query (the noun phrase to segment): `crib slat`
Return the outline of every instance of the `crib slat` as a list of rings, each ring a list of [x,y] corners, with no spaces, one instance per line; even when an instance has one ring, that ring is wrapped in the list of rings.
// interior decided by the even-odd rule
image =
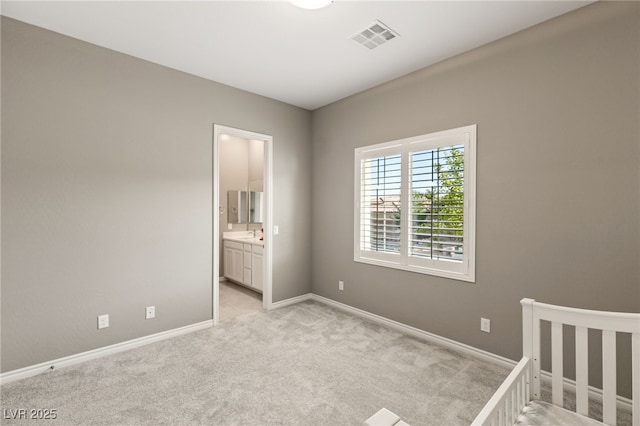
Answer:
[[[552,322],[551,326],[552,338],[552,400],[553,404],[558,406],[563,407],[563,340],[562,336],[563,328],[563,324],[558,322]]]
[[[512,425],[515,423],[515,414],[517,409],[516,405],[517,397],[516,388],[514,388],[511,392],[511,394],[509,400],[509,424]]]
[[[506,400],[505,401],[505,424],[510,425],[514,424],[513,423],[511,417],[512,413],[511,396],[511,392],[509,392]]]
[[[603,423],[615,426],[616,422],[616,336],[615,331],[603,330],[602,337],[603,391]]]
[[[531,377],[530,373],[530,369],[525,375],[525,379],[523,391],[523,401],[528,402],[530,399],[530,388],[528,385],[531,381]]]
[[[576,412],[585,416],[588,416],[588,340],[588,329],[585,327],[576,327],[575,332],[576,370]]]
[[[529,369],[526,373],[524,378],[523,379],[523,398],[521,403],[521,407],[523,407],[531,400],[531,396],[529,383],[531,382],[531,369]]]
[[[521,300],[522,309],[523,337],[523,356],[530,358],[532,365],[531,369],[532,373],[530,377],[528,391],[528,400],[540,398],[540,376],[541,372],[540,361],[541,354],[540,345],[540,317],[533,309],[536,300],[526,298]]]
[[[633,333],[632,336],[632,398],[632,422],[633,426],[640,426],[640,333]]]
[[[525,384],[524,377],[518,381],[517,390],[517,406],[520,407],[524,406],[524,388]],[[517,416],[516,414],[516,418],[517,420]]]
[[[511,420],[511,413],[512,409],[511,405],[510,392],[509,393],[508,391],[506,400],[504,401],[505,415],[505,424],[507,425],[511,425],[513,424]]]

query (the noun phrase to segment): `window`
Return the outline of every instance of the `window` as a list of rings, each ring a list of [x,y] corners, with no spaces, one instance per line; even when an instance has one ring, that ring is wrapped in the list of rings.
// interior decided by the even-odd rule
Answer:
[[[475,173],[476,125],[449,130],[355,149],[355,210],[354,261],[475,282]]]

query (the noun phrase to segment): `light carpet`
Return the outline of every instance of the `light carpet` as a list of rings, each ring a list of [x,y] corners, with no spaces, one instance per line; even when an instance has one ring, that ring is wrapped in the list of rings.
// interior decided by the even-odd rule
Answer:
[[[469,357],[438,345],[422,341],[315,302],[306,302],[270,312],[258,312],[233,318],[214,328],[171,339],[1,386],[2,409],[56,409],[57,420],[42,423],[68,425],[359,425],[382,407],[389,409],[411,425],[468,425],[508,374],[507,369]],[[23,424],[27,422],[4,419],[2,424]]]

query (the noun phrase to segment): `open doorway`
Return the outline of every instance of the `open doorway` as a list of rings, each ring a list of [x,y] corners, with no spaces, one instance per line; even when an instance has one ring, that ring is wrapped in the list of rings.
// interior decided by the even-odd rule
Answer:
[[[214,124],[213,144],[213,254],[212,301],[214,325],[220,322],[220,276],[230,276],[230,281],[262,295],[262,308],[269,310],[272,304],[272,240],[271,236],[273,196],[272,173],[272,136]],[[221,186],[221,164],[227,161],[240,161],[238,169],[247,169],[239,175],[247,177],[242,181]],[[246,164],[243,159],[222,158],[222,143],[237,141],[242,152],[241,143],[246,143]],[[260,173],[256,173],[256,167],[251,168],[251,162],[256,163],[256,157],[262,160]],[[224,235],[228,236],[227,247],[223,241]],[[225,250],[228,256],[225,261]],[[249,174],[249,168],[254,169]],[[262,155],[255,156],[256,152]]]

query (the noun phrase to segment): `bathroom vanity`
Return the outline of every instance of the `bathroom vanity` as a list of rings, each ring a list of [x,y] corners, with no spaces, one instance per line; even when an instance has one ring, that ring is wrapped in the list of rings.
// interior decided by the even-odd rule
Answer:
[[[263,276],[264,264],[263,260],[264,246],[264,242],[250,232],[224,232],[223,240],[224,278],[240,284],[261,293],[263,286]]]

